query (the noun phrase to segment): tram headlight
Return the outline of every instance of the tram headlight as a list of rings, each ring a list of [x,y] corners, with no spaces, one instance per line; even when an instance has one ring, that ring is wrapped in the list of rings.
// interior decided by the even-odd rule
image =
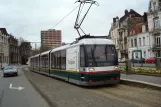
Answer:
[[[93,68],[89,68],[89,72],[94,72],[96,70]]]
[[[117,66],[115,66],[114,69],[117,70],[120,68]]]

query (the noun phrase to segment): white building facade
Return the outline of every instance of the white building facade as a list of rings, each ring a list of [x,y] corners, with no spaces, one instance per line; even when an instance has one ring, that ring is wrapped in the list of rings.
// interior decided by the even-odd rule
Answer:
[[[152,40],[152,36],[149,34],[148,29],[146,25],[147,24],[141,24],[143,23],[136,25],[130,32],[130,34],[128,38],[129,44],[128,52],[129,56],[128,55],[129,59],[132,59],[132,54],[134,59],[139,58],[141,58],[141,52],[142,54],[142,58],[146,58],[144,59],[150,58],[155,56],[154,52],[150,49],[152,49],[152,45],[151,45],[152,43],[151,38]],[[139,52],[136,52],[137,51]]]
[[[115,18],[113,18],[113,23],[111,24],[110,35],[112,40],[115,44],[116,50],[117,50],[118,58],[121,58],[121,55],[119,47],[119,31],[118,33],[119,25],[119,18],[117,17]]]
[[[148,26],[149,32],[152,37],[150,40],[151,40],[152,44],[151,43],[152,47],[152,50],[155,54],[156,57],[161,57],[161,0],[150,0],[149,4],[148,17]]]

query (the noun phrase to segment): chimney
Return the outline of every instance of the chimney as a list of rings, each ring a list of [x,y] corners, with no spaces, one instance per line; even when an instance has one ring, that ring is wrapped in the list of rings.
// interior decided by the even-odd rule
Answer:
[[[126,17],[128,14],[128,10],[126,8],[125,13]]]
[[[143,19],[144,23],[147,22],[147,14],[148,13],[144,12]]]
[[[117,22],[116,21],[116,18],[113,18],[113,23]]]
[[[116,22],[119,22],[119,17],[117,15],[116,20]]]

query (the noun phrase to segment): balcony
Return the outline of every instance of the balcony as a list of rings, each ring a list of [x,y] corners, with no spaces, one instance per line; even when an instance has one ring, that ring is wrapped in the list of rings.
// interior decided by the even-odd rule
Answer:
[[[161,44],[154,44],[153,47],[154,50],[159,49],[160,51],[161,47]]]
[[[154,34],[152,35],[159,33],[160,33],[161,29],[161,27],[159,28],[154,28],[152,32]]]

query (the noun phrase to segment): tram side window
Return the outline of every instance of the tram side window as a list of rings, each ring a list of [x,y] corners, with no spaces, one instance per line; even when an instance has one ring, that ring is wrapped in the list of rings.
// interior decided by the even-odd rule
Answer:
[[[64,51],[61,51],[61,69],[65,70],[66,68],[66,50],[62,50]]]
[[[82,45],[80,48],[80,65],[81,67],[85,67],[85,61],[84,48]]]
[[[61,52],[59,50],[58,53],[57,51],[55,55],[56,59],[56,68],[59,69],[61,68],[61,59],[60,55],[61,57]]]
[[[58,52],[55,53],[56,60],[56,64],[55,68],[59,68],[58,65],[59,67],[58,62]]]
[[[40,67],[43,67],[43,58],[44,57],[40,56]]]
[[[37,68],[37,56],[35,59],[35,65]]]
[[[56,68],[56,58],[55,53],[52,53],[51,56],[51,66],[52,68]]]
[[[48,62],[49,63],[48,59],[48,55],[46,55],[46,61],[45,59],[46,63],[45,65],[47,65],[44,67],[48,68],[49,66]]]
[[[58,64],[58,69],[61,69],[61,53],[62,52],[58,51],[58,60],[57,58]]]
[[[35,58],[33,58],[33,66],[35,66]]]
[[[41,58],[41,64],[44,69],[45,67],[45,57],[43,55]]]
[[[30,59],[30,64],[32,67],[32,59]]]

